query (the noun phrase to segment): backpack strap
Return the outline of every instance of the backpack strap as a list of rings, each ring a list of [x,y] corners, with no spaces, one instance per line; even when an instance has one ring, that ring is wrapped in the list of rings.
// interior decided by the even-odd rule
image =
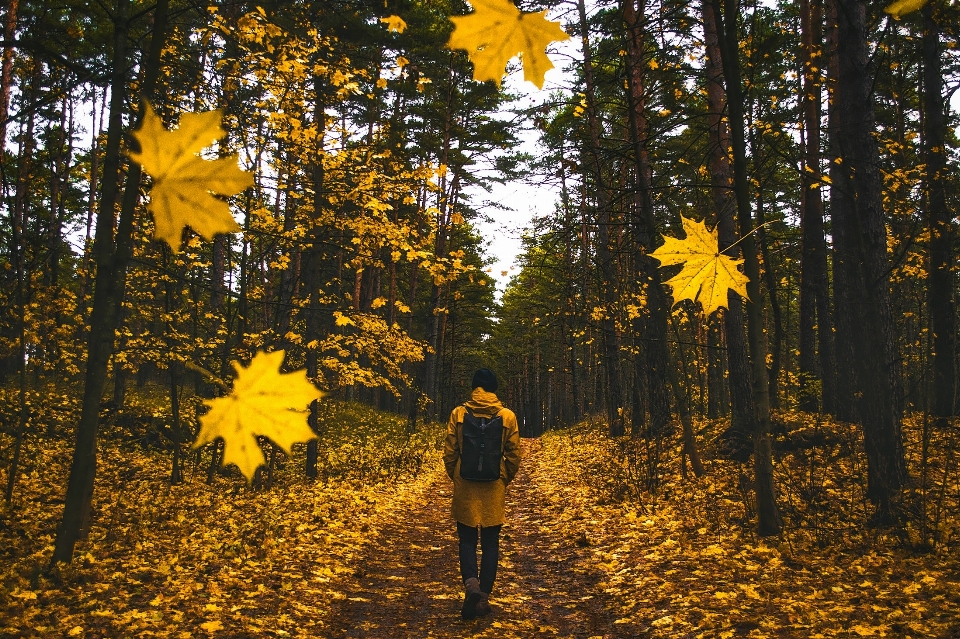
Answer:
[[[465,403],[463,407],[466,413],[470,414],[472,417],[476,417],[472,410]],[[491,415],[489,419],[491,420],[497,417],[504,409],[502,406],[498,411]]]

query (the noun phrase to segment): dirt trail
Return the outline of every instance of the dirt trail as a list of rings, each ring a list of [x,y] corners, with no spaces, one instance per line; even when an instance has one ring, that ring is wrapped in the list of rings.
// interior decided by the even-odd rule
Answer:
[[[351,566],[354,570],[345,581],[328,585],[342,593],[323,622],[327,637],[578,637],[633,637],[639,634],[631,624],[614,624],[615,618],[605,604],[608,598],[598,584],[601,576],[589,568],[590,548],[553,524],[557,505],[537,486],[539,441],[525,439],[522,444],[523,462],[518,476],[507,492],[507,523],[502,531],[500,568],[491,602],[495,614],[468,622],[460,619],[461,596],[455,526],[449,515],[452,485],[442,473],[424,489],[421,501],[405,515],[387,523],[378,531],[376,539]]]

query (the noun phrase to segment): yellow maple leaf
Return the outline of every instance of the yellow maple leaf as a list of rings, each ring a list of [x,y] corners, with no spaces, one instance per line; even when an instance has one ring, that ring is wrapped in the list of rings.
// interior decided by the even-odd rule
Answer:
[[[928,0],[898,0],[885,7],[884,11],[890,14],[894,17],[898,19],[904,15],[908,14],[920,9],[926,4]]]
[[[397,15],[393,15],[384,18],[380,18],[380,22],[384,23],[388,26],[388,30],[392,32],[402,33],[407,26],[405,21]]]
[[[223,464],[235,463],[248,480],[252,480],[256,468],[266,460],[257,442],[256,436],[267,437],[289,454],[293,443],[308,441],[316,436],[306,422],[308,404],[324,395],[308,381],[304,369],[288,374],[280,373],[279,369],[284,357],[284,350],[268,353],[258,353],[245,369],[237,362],[232,362],[237,373],[232,392],[227,396],[203,401],[211,409],[200,418],[201,428],[193,447],[197,448],[220,437],[225,440]]]
[[[338,326],[356,325],[353,319],[348,316],[344,315],[338,311],[334,311],[335,324]]]
[[[727,306],[728,290],[733,290],[747,299],[746,285],[749,279],[736,268],[742,261],[719,253],[717,230],[708,231],[705,223],[680,216],[686,236],[683,240],[664,236],[664,244],[649,255],[665,266],[683,264],[681,272],[666,282],[671,287],[675,304],[684,299],[700,302],[707,317],[718,308]]]
[[[175,253],[179,251],[183,228],[188,225],[201,236],[211,239],[215,234],[240,231],[240,227],[232,216],[227,203],[214,197],[213,193],[225,196],[233,195],[253,185],[253,174],[240,170],[237,155],[211,160],[202,159],[198,154],[201,150],[224,136],[226,132],[220,127],[221,115],[219,110],[200,113],[186,113],[181,116],[179,128],[167,131],[151,106],[147,104],[143,123],[133,134],[140,146],[140,152],[129,152],[129,156],[153,177],[153,182],[148,207],[154,218],[156,237],[167,242]]]
[[[452,49],[465,49],[474,65],[474,79],[478,81],[492,80],[499,86],[509,60],[520,53],[522,59],[525,79],[542,89],[545,79],[545,73],[554,67],[544,51],[551,42],[570,39],[558,23],[546,19],[546,11],[522,14],[510,0],[469,0],[475,11],[469,15],[450,17],[456,27],[446,46]]]
[[[218,631],[225,629],[224,628],[221,621],[215,620],[216,621],[211,621],[200,624],[200,627],[204,630],[211,633]]]

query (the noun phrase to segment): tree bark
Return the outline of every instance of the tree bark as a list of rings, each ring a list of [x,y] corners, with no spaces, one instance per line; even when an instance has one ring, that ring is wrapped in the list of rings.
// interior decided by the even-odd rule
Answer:
[[[772,471],[772,446],[770,434],[769,398],[766,365],[766,351],[763,340],[759,282],[760,274],[758,254],[752,231],[753,222],[750,207],[744,129],[743,105],[737,31],[739,8],[737,0],[725,0],[721,9],[719,0],[713,0],[725,82],[734,161],[734,183],[745,273],[749,280],[747,284],[748,299],[746,303],[748,336],[751,365],[756,429],[754,433],[754,465],[758,518],[758,535],[771,536],[781,533],[782,523],[777,504]]]
[[[309,243],[302,248],[303,258],[304,289],[308,297],[307,313],[305,324],[306,362],[307,376],[314,384],[319,379],[319,347],[309,347],[311,343],[318,344],[322,339],[322,328],[320,299],[321,287],[325,285],[323,274],[325,272],[321,247],[320,222],[326,197],[324,186],[325,176],[323,162],[326,123],[325,119],[326,91],[322,77],[318,74],[313,77],[315,99],[314,116],[317,144],[315,158],[312,170],[313,192],[313,208],[312,225],[308,232]],[[315,479],[318,475],[318,439],[312,439],[307,444],[305,471],[307,477]],[[310,403],[309,425],[314,433],[319,435],[319,399]]]
[[[4,44],[2,56],[2,66],[0,66],[0,152],[5,151],[7,127],[9,119],[9,108],[12,79],[15,34],[17,29],[19,0],[8,0],[6,14],[4,18]]]
[[[939,419],[958,414],[957,363],[955,282],[956,258],[952,257],[954,238],[951,213],[946,200],[946,186],[949,175],[945,152],[946,124],[944,106],[939,18],[937,4],[929,3],[923,7],[923,144],[927,216],[930,236],[928,277],[928,300],[933,351],[933,369],[931,413]]]
[[[834,323],[836,329],[836,417],[843,421],[854,422],[858,419],[860,399],[856,390],[859,385],[854,344],[857,338],[855,321],[856,297],[864,289],[854,253],[850,247],[852,239],[847,227],[854,205],[853,187],[850,183],[850,174],[842,164],[840,134],[843,122],[839,100],[839,69],[837,0],[826,0],[827,16],[826,48],[828,55],[829,122],[828,137],[830,153],[829,176],[831,181],[830,210],[833,245]]]
[[[859,370],[857,391],[862,395],[859,410],[868,462],[868,496],[877,506],[877,517],[885,520],[896,505],[905,476],[905,464],[900,419],[902,392],[889,287],[889,265],[886,252],[887,239],[882,202],[882,183],[879,171],[879,155],[876,138],[872,92],[873,75],[868,63],[868,56],[865,0],[837,0],[838,29],[837,36],[838,79],[836,100],[842,125],[838,130],[839,162],[847,174],[846,186],[850,187],[854,206],[845,213],[841,222],[846,241],[843,251],[852,268],[858,269],[863,287],[856,299],[853,311],[855,361]]]
[[[5,492],[5,503],[10,506],[18,475],[20,458],[29,415],[29,406],[27,402],[27,369],[28,363],[27,340],[27,310],[30,297],[30,279],[26,266],[27,250],[24,231],[28,208],[27,204],[34,142],[35,109],[31,109],[20,144],[17,181],[10,222],[11,237],[10,256],[16,280],[15,303],[19,312],[17,316],[18,349],[17,353],[18,377],[18,419]],[[39,72],[36,64],[28,98],[35,93]]]
[[[287,252],[288,261],[285,268],[281,272],[275,323],[278,341],[289,349],[292,342],[286,337],[291,328],[291,322],[293,314],[293,302],[299,275],[301,255],[301,249],[300,245],[293,245]],[[293,171],[288,168],[286,178],[283,211],[284,209],[284,232],[289,239],[296,225],[295,216],[295,208],[291,195],[298,186],[292,182],[297,179]],[[294,160],[291,153],[286,151],[286,167],[291,167]]]
[[[180,413],[179,390],[180,375],[178,373],[179,364],[175,361],[171,360],[168,365],[168,376],[171,407],[173,439],[174,449],[170,481],[171,485],[183,483],[184,479],[181,442],[181,428],[182,422]]]
[[[120,174],[120,148],[127,86],[127,52],[129,0],[118,0],[114,20],[110,116],[101,195],[94,248],[97,270],[88,344],[83,401],[66,493],[64,515],[57,531],[52,563],[71,562],[75,545],[88,532],[97,461],[97,441],[100,405],[109,360],[113,351],[116,326],[120,311],[127,262],[131,247],[134,206],[126,201],[136,199],[138,193],[126,193],[115,235],[113,226]],[[148,98],[154,91],[159,73],[160,54],[165,37],[168,0],[160,0],[155,8],[153,33],[142,86],[142,98]],[[139,166],[133,164],[128,174],[127,186],[135,185],[139,191]]]
[[[181,419],[180,415],[178,362],[171,356],[168,361],[168,389],[171,407],[174,446],[174,450],[170,481],[171,485],[181,484],[184,479],[182,465],[181,436]],[[168,316],[172,315],[175,303],[174,282],[171,278],[166,278],[164,282],[164,309]],[[169,321],[166,326],[167,342],[167,348],[172,355],[178,345],[169,336],[174,335],[174,327]],[[162,260],[163,270],[168,271],[172,268],[169,257],[171,252],[165,244],[162,248]],[[183,268],[175,271],[177,280],[183,277]]]
[[[707,319],[707,391],[708,395],[707,412],[708,419],[715,419],[727,414],[729,403],[724,376],[725,364],[723,357],[724,346],[722,342],[722,329],[721,320],[715,316]]]
[[[702,0],[702,9],[706,50],[704,72],[706,77],[710,133],[710,170],[714,205],[717,213],[716,225],[720,250],[725,250],[737,241],[736,218],[736,204],[733,175],[728,151],[731,147],[729,131],[723,118],[726,102],[723,67],[718,34],[717,16],[712,0]],[[728,307],[722,316],[727,352],[728,378],[731,412],[731,426],[724,435],[728,452],[733,458],[745,461],[752,449],[752,438],[756,428],[756,412],[750,381],[751,375],[747,351],[745,320],[742,300],[737,293],[730,291],[728,295]]]
[[[73,157],[74,125],[73,101],[65,97],[62,102],[62,110],[60,122],[60,130],[56,155],[51,164],[51,190],[49,224],[47,242],[47,283],[52,287],[57,287],[61,257],[63,249],[63,221],[69,185],[70,170]],[[61,323],[58,317],[57,324]]]
[[[613,310],[617,302],[619,278],[615,267],[610,235],[611,217],[609,198],[603,183],[599,127],[595,101],[592,58],[589,42],[589,33],[584,0],[577,0],[582,48],[589,135],[588,153],[595,183],[598,213],[596,251],[602,281],[601,285],[605,307],[604,317],[601,321],[604,369],[606,385],[606,407],[609,436],[614,437],[623,435],[625,431],[623,416],[624,405],[621,386],[619,353],[620,345]]]
[[[706,473],[699,455],[692,423],[692,418],[689,395],[686,388],[680,378],[680,372],[682,372],[684,379],[688,379],[686,361],[678,327],[673,315],[670,319],[678,346],[681,367],[682,371],[678,371],[676,366],[668,368],[670,382],[676,402],[682,429],[681,469],[682,477],[686,478],[686,459],[689,458],[694,475],[699,478]],[[660,446],[655,447],[658,451]]]
[[[576,268],[573,259],[573,244],[575,239],[574,222],[575,215],[571,205],[567,181],[567,161],[565,157],[565,150],[561,141],[561,162],[559,173],[561,184],[561,203],[565,221],[564,264],[566,269],[565,278],[566,284],[564,306],[565,311],[562,317],[564,348],[569,367],[570,393],[564,404],[564,421],[569,424],[578,422],[582,414],[581,383],[576,351],[577,341],[575,334],[575,325],[571,325],[569,319],[577,316],[575,300]]]
[[[766,232],[763,193],[762,185],[757,191],[756,203],[757,235],[758,245],[763,262],[762,273],[768,293],[773,327],[773,343],[769,347],[771,358],[770,366],[767,370],[769,403],[771,408],[780,409],[779,396],[779,380],[781,369],[781,356],[784,339],[784,332],[781,307],[777,295],[778,287],[769,250]],[[751,144],[755,146],[752,150],[754,158],[759,156],[757,136],[752,136]]]
[[[635,240],[636,263],[646,296],[646,313],[634,321],[634,331],[639,329],[643,344],[650,417],[648,431],[652,436],[661,437],[668,427],[671,419],[668,382],[671,378],[669,355],[667,344],[669,303],[661,280],[658,262],[648,255],[656,246],[657,235],[652,196],[652,169],[646,144],[649,137],[649,126],[645,106],[645,85],[643,57],[643,28],[640,19],[644,12],[644,0],[635,5],[635,0],[621,0],[621,9],[627,32],[628,109],[630,125],[630,136],[634,153],[636,189],[634,207],[634,219],[631,225]],[[685,429],[684,446],[695,461],[694,470],[698,476],[703,472],[691,430],[689,439]],[[678,400],[678,408],[689,417],[688,402]],[[645,371],[637,370],[638,377]]]
[[[822,410],[831,414],[835,411],[835,380],[832,332],[833,326],[830,309],[828,272],[824,226],[824,213],[820,187],[824,182],[820,161],[821,118],[822,20],[822,0],[801,0],[801,57],[803,84],[801,100],[803,114],[804,144],[803,167],[801,178],[801,231],[802,239],[799,314],[799,347],[800,409],[810,411]],[[819,379],[819,392],[813,382]]]

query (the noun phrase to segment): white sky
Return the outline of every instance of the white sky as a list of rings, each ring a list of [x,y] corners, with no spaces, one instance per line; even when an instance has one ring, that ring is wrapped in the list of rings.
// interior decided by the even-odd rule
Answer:
[[[552,212],[560,197],[559,189],[548,185],[534,185],[521,179],[501,185],[496,183],[489,194],[478,187],[466,191],[472,200],[471,205],[490,221],[476,220],[474,224],[487,243],[487,255],[497,260],[490,269],[497,282],[497,300],[502,295],[511,276],[518,273],[517,259],[522,251],[522,233],[530,224],[534,216],[542,216]],[[515,57],[509,67],[512,71],[504,78],[503,85],[510,93],[521,96],[517,102],[506,105],[508,109],[528,108],[546,102],[554,91],[570,89],[572,76],[564,70],[575,60],[579,60],[580,42],[571,38],[566,41],[553,43],[548,50],[548,56],[556,67],[547,72],[543,89],[538,89],[533,83],[524,81],[522,72]],[[538,155],[540,151],[538,143],[539,133],[536,129],[526,129],[518,132],[520,143],[513,150]],[[548,14],[548,19],[565,21],[572,17],[555,11]],[[505,119],[512,117],[510,111],[504,111],[501,116]]]
[[[484,239],[488,256],[497,260],[491,267],[491,274],[497,282],[497,299],[502,294],[511,276],[517,273],[516,261],[522,250],[521,236],[525,228],[529,227],[534,216],[544,215],[552,211],[555,202],[559,200],[559,192],[548,186],[536,185],[520,180],[495,185],[489,193],[477,188],[469,190],[473,204],[487,219],[474,220],[474,224]],[[516,150],[537,154],[537,131],[524,131],[521,135],[521,143]]]

